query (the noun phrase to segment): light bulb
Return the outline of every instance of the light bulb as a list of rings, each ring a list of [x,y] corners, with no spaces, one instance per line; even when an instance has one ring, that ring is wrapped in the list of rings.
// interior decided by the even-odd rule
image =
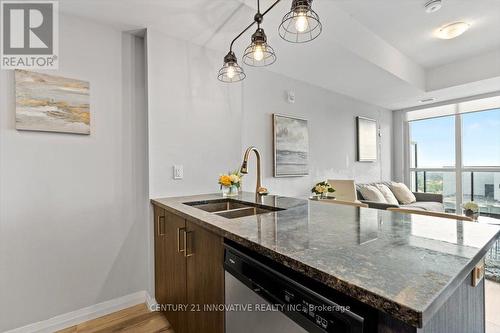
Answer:
[[[301,33],[307,30],[308,28],[308,20],[305,14],[306,13],[300,12],[302,13],[299,13],[295,20],[295,27],[297,31]]]
[[[264,56],[264,51],[262,45],[259,44],[255,46],[255,48],[253,56],[256,61],[260,61],[263,60]]]
[[[228,78],[232,79],[236,75],[236,71],[234,67],[234,65],[229,65],[227,70],[227,74],[226,72]]]

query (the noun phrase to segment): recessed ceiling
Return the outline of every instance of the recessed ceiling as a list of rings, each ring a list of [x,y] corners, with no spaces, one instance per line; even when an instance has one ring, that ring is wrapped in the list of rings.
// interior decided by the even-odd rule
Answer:
[[[471,57],[500,47],[500,0],[443,0],[442,9],[433,13],[426,13],[424,6],[427,0],[335,0],[336,4],[355,19],[425,68],[431,68]],[[463,21],[471,24],[470,30],[463,35],[453,40],[442,40],[435,38],[434,31],[443,25],[458,21]]]
[[[265,18],[263,27],[266,31],[270,45],[275,49],[278,59],[275,64],[262,70],[268,70],[285,75],[389,109],[399,109],[421,105],[420,100],[433,97],[437,102],[500,90],[500,0],[443,0],[443,7],[435,13],[426,13],[424,8],[425,0],[314,0],[313,5],[323,24],[323,33],[312,42],[298,45],[285,42],[279,37],[277,29],[282,17],[290,8],[291,0],[283,0]],[[227,53],[230,41],[250,22],[255,12],[255,0],[60,0],[60,7],[63,12],[96,20],[123,30],[129,30],[147,27],[184,40],[216,50],[223,56]],[[451,40],[440,40],[433,36],[434,30],[446,23],[460,20],[472,23],[471,29],[461,36]],[[250,32],[235,44],[235,51],[239,59],[250,38]],[[261,0],[261,8],[267,8],[275,0]],[[252,80],[251,69],[244,67],[248,73],[247,80]]]

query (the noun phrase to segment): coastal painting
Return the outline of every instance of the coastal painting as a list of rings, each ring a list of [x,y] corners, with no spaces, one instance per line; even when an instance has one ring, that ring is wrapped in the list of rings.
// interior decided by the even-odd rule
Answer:
[[[361,117],[356,117],[357,129],[357,161],[362,162],[373,162],[377,160],[377,120]]]
[[[307,120],[303,119],[274,114],[273,117],[274,144],[274,177],[290,177],[307,175],[309,171],[309,165],[308,161],[309,153],[309,145],[308,124]]]
[[[90,135],[89,82],[23,70],[15,70],[15,76],[16,98],[16,129],[21,130],[55,132],[81,134]]]

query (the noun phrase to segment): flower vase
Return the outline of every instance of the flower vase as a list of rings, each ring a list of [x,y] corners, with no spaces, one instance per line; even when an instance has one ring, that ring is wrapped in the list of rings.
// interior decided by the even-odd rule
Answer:
[[[474,211],[470,209],[466,209],[464,213],[465,213],[465,216],[472,218],[474,221],[478,221],[477,220],[479,216],[479,212],[474,212]]]
[[[229,186],[222,186],[222,191],[223,197],[228,197],[237,196],[238,194],[238,190],[237,186],[233,185]]]

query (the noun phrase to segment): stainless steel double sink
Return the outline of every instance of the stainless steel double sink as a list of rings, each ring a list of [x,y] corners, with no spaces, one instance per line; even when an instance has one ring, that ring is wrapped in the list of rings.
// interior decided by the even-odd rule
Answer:
[[[232,199],[217,199],[213,200],[191,202],[183,203],[185,204],[204,211],[229,219],[234,219],[248,216],[252,216],[262,214],[284,210],[285,209],[253,203],[240,201]]]

